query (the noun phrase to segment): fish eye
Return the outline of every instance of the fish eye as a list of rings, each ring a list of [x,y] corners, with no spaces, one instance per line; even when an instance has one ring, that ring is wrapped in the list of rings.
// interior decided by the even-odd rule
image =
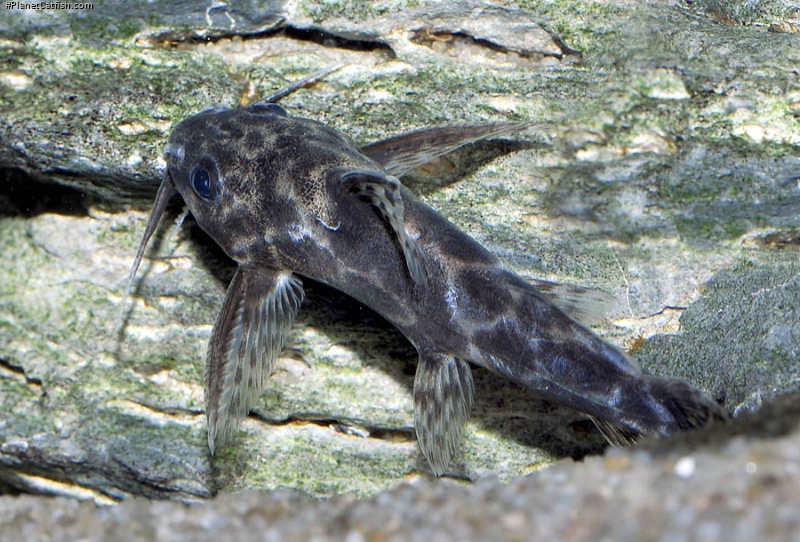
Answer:
[[[217,180],[216,175],[209,171],[209,169],[202,164],[198,164],[193,168],[189,178],[191,187],[197,196],[206,201],[211,201],[216,198],[217,188]]]
[[[263,103],[258,103],[251,106],[252,111],[257,114],[271,115],[274,116],[287,117],[289,116],[286,110],[282,107],[274,103],[265,103],[261,102]]]

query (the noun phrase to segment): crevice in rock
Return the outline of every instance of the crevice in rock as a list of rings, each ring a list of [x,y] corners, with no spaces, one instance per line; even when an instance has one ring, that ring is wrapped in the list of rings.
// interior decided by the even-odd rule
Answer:
[[[0,218],[18,216],[29,218],[48,213],[52,213],[70,216],[83,217],[88,216],[87,207],[87,194],[74,188],[41,179],[16,168],[6,168],[0,170]]]
[[[332,429],[343,434],[390,441],[395,442],[416,442],[416,434],[413,427],[405,427],[399,428],[372,426],[363,421],[344,418],[338,418],[307,413],[294,413],[282,418],[270,418],[251,410],[250,417],[272,426],[290,426],[315,425]]]
[[[17,365],[6,359],[0,357],[0,367],[14,374],[22,376],[27,384],[42,388],[42,380],[38,378],[28,376],[25,371],[23,366]]]
[[[139,401],[129,400],[130,403],[137,406],[158,414],[161,414],[175,417],[180,416],[187,416],[192,417],[205,416],[205,410],[201,409],[191,409],[171,406],[167,407],[159,407],[154,405],[143,403]]]
[[[744,245],[767,249],[773,251],[783,251],[800,252],[800,230],[792,227],[787,229],[761,234],[757,234],[744,240]]]
[[[302,41],[310,41],[326,47],[332,47],[351,50],[368,52],[375,51],[384,52],[390,55],[394,59],[396,55],[391,47],[385,42],[376,38],[371,38],[366,36],[348,35],[344,35],[336,33],[316,27],[305,28],[288,25],[280,32],[287,37]]]
[[[413,32],[409,40],[413,43],[428,47],[440,52],[458,50],[470,50],[494,52],[499,55],[507,56],[509,60],[515,55],[520,59],[529,62],[536,62],[544,58],[554,58],[562,61],[566,56],[573,56],[579,59],[582,58],[582,53],[567,46],[560,37],[546,29],[545,30],[558,48],[556,52],[529,50],[507,46],[485,38],[477,37],[463,31],[439,31],[426,27]]]
[[[680,313],[686,310],[689,306],[671,305],[665,305],[659,310],[650,314],[646,315],[642,317],[643,319],[650,318],[657,316],[662,315],[668,312],[674,311]]]
[[[540,27],[550,36],[556,46],[560,49],[562,55],[558,58],[562,58],[565,56],[574,56],[579,60],[583,60],[583,54],[581,51],[572,48],[567,45],[558,33],[551,29],[548,25],[540,23]]]
[[[34,495],[46,497],[55,497],[59,496],[76,498],[80,500],[92,499],[98,504],[108,505],[121,501],[123,497],[119,494],[114,495],[100,487],[93,487],[90,481],[82,483],[72,478],[80,469],[72,469],[72,465],[62,464],[55,469],[37,468],[27,464],[25,468],[13,469],[5,468],[0,464],[0,495]]]
[[[235,38],[245,41],[252,40],[266,39],[276,37],[284,37],[300,41],[311,42],[327,47],[366,52],[377,51],[386,53],[392,58],[397,57],[391,46],[384,41],[367,35],[347,34],[338,33],[318,27],[302,27],[284,23],[268,30],[250,33],[226,32],[203,36],[197,34],[187,35],[171,32],[155,35],[140,41],[140,44],[145,44],[149,46],[160,46],[175,47],[180,45],[214,43]]]
[[[410,38],[411,42],[416,44],[425,46],[435,50],[443,48],[435,46],[438,44],[449,47],[461,47],[466,48],[472,46],[480,48],[487,48],[499,52],[507,54],[511,52],[508,48],[489,40],[475,37],[467,33],[463,32],[434,31],[429,28],[421,28],[413,33]],[[521,57],[525,55],[520,54]]]
[[[346,418],[339,418],[309,413],[294,413],[282,418],[271,418],[253,409],[248,417],[274,427],[313,425],[332,429],[342,434],[397,442],[416,442],[416,435],[413,427],[385,427],[370,425],[362,420],[357,420]],[[160,407],[136,401],[129,401],[133,404],[156,413],[171,416],[188,416],[192,417],[205,416],[205,411],[201,409],[189,409],[177,407]]]

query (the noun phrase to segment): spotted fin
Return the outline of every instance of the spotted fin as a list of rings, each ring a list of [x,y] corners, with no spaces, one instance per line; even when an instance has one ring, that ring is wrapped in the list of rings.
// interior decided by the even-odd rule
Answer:
[[[531,123],[494,123],[490,124],[436,127],[403,134],[360,147],[362,152],[383,166],[388,173],[399,177],[412,170],[428,163],[463,146],[493,137],[509,135],[523,130],[529,127]]]
[[[417,241],[407,230],[405,226],[405,214],[404,205],[400,188],[400,182],[397,178],[390,175],[364,170],[365,171],[351,171],[340,175],[341,182],[357,194],[366,197],[376,207],[395,233],[402,249],[410,275],[417,286],[426,283],[427,269],[422,251]]]
[[[239,266],[229,287],[224,304],[213,330],[207,360],[205,384],[205,396],[209,446],[212,454],[231,437],[266,384],[304,297],[302,283],[288,271],[281,271],[247,268]]]
[[[421,354],[414,384],[415,414],[415,424],[418,443],[434,474],[441,475],[448,466],[459,442],[464,425],[468,418],[473,402],[474,385],[471,370],[467,362],[454,357],[440,354]]]

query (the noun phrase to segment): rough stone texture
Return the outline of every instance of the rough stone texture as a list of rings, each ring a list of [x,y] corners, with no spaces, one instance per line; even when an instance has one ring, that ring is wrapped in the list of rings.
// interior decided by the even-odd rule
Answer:
[[[562,540],[573,542],[605,540],[682,540],[748,542],[752,540],[794,542],[800,539],[797,487],[800,482],[800,404],[796,397],[768,407],[752,418],[746,416],[734,427],[708,434],[708,444],[698,451],[692,439],[677,439],[668,446],[646,447],[636,450],[616,450],[603,457],[592,457],[579,464],[567,460],[533,475],[502,484],[489,477],[471,485],[445,480],[420,480],[357,502],[351,495],[318,502],[296,491],[248,492],[221,496],[211,502],[190,505],[134,499],[111,508],[65,498],[43,500],[28,496],[0,498],[0,540],[103,541],[213,541],[234,536],[240,541],[327,540],[367,541]],[[792,417],[792,424],[774,424],[776,418]]]
[[[425,479],[427,468],[415,449],[410,393],[416,356],[404,339],[378,317],[330,289],[312,283],[289,348],[265,396],[236,441],[212,460],[208,455],[202,406],[202,359],[231,269],[230,263],[190,221],[176,236],[168,222],[143,268],[136,296],[125,310],[123,332],[114,325],[124,284],[163,165],[161,152],[172,124],[209,106],[248,103],[310,73],[346,64],[323,82],[283,100],[292,113],[322,120],[367,143],[400,131],[453,122],[532,120],[537,126],[511,141],[489,142],[408,175],[404,183],[524,275],[598,288],[619,300],[597,330],[655,373],[684,376],[710,391],[738,414],[798,392],[800,236],[800,98],[797,6],[789,2],[617,2],[423,2],[229,3],[209,11],[185,2],[160,2],[148,12],[136,3],[106,2],[90,11],[7,11],[0,18],[0,470],[0,491],[71,495],[106,503],[134,496],[192,501],[223,493],[211,508],[136,501],[105,510],[70,500],[1,499],[0,520],[19,529],[45,527],[34,520],[63,510],[63,533],[105,522],[142,521],[142,538],[162,529],[229,528],[269,521],[273,528],[319,516],[356,540],[403,535],[411,523],[464,538],[479,538],[500,521],[507,534],[531,532],[568,539],[726,538],[727,533],[791,533],[798,525],[784,510],[797,509],[797,435],[768,439],[745,423],[740,438],[687,435],[683,451],[626,451],[530,473],[558,458],[601,451],[601,441],[590,424],[482,371],[476,371],[476,408],[452,475],[479,481],[472,487]],[[352,497],[321,504],[295,493],[224,495],[247,489],[291,488],[314,496],[370,496],[407,481],[415,482],[352,507]],[[783,407],[762,415],[778,424],[797,418],[797,408]],[[425,521],[419,513],[438,504],[443,508]]]

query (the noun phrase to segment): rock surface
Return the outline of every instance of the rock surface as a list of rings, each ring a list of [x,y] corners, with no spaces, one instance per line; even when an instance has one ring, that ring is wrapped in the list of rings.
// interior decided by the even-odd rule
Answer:
[[[603,457],[590,457],[584,463],[563,462],[530,476],[502,484],[489,477],[471,486],[447,480],[425,480],[402,486],[361,501],[346,496],[318,502],[296,491],[248,492],[220,496],[211,502],[190,505],[134,499],[109,508],[62,497],[44,500],[28,496],[0,498],[0,540],[97,541],[211,541],[234,536],[240,541],[327,540],[367,541],[566,540],[574,542],[606,540],[800,541],[797,488],[800,483],[800,402],[795,397],[767,407],[757,416],[743,418],[735,426],[707,434],[707,444],[698,450],[692,439],[678,438],[666,450],[664,446],[614,451]],[[792,424],[774,424],[775,419],[792,417]]]
[[[210,507],[134,501],[106,510],[68,499],[1,498],[0,529],[47,529],[33,519],[61,511],[66,533],[106,521],[106,534],[127,517],[142,521],[142,536],[161,532],[158,520],[185,529],[287,524],[318,516],[353,537],[400,536],[409,519],[455,538],[479,538],[499,522],[503,533],[537,532],[575,539],[624,538],[659,518],[651,537],[725,538],[731,523],[749,533],[798,527],[782,508],[797,505],[797,431],[778,438],[720,428],[715,446],[705,434],[687,435],[683,451],[669,452],[670,442],[538,470],[557,459],[602,451],[602,440],[579,414],[556,408],[483,371],[476,371],[476,405],[453,476],[477,481],[474,488],[430,479],[416,449],[410,392],[417,355],[401,336],[377,316],[335,292],[313,283],[278,371],[237,441],[212,459],[208,454],[202,405],[202,364],[207,341],[232,269],[229,260],[190,222],[177,234],[165,223],[119,330],[114,324],[124,284],[164,164],[160,155],[172,124],[209,106],[246,104],[310,73],[345,65],[320,83],[281,102],[294,114],[321,119],[365,144],[401,131],[454,122],[533,120],[536,127],[508,141],[493,141],[454,155],[405,177],[405,184],[523,275],[598,288],[619,300],[596,330],[630,351],[648,371],[685,377],[708,390],[740,416],[799,391],[800,108],[798,10],[790,2],[619,2],[419,3],[221,3],[209,9],[175,1],[146,12],[128,2],[108,2],[86,11],[5,10],[0,21],[0,398],[0,491],[66,495],[108,503],[135,496],[196,502],[222,493]],[[320,504],[295,492],[227,494],[280,487],[316,496],[378,495],[352,508],[352,496]],[[769,413],[778,423],[798,418],[787,400]],[[483,524],[462,508],[481,510],[493,502]],[[442,511],[427,518],[421,514],[439,503]],[[731,510],[751,510],[733,521]]]

